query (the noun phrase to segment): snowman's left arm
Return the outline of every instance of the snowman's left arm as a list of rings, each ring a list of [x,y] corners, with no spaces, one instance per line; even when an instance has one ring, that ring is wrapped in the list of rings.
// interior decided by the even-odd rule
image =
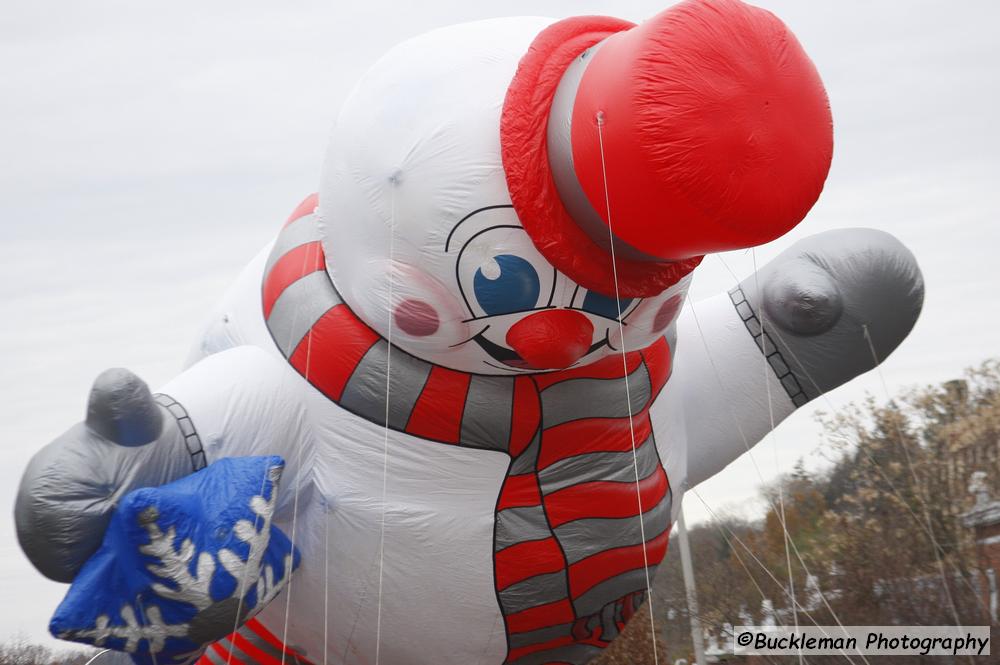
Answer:
[[[687,449],[687,487],[691,487],[714,475],[762,439],[776,425],[802,405],[870,369],[887,357],[909,333],[919,314],[923,297],[923,279],[913,255],[893,236],[871,229],[845,229],[818,234],[795,244],[734,289],[687,308],[678,323],[677,353],[671,383],[683,415]]]
[[[300,474],[300,469],[309,469],[313,450],[312,433],[305,402],[305,390],[308,386],[287,362],[281,362],[273,355],[257,347],[246,345],[232,348],[210,356],[198,362],[164,386],[160,392],[171,397],[184,406],[198,432],[209,463],[223,457],[279,455],[285,458],[286,464],[282,485],[288,488]]]

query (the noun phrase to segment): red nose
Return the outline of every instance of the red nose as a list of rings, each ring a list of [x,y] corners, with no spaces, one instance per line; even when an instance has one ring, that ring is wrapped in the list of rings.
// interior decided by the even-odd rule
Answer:
[[[586,354],[590,348],[593,334],[593,326],[587,317],[576,311],[567,309],[556,309],[539,312],[520,320],[510,328],[506,336],[507,343],[534,369],[560,369],[568,367]]]

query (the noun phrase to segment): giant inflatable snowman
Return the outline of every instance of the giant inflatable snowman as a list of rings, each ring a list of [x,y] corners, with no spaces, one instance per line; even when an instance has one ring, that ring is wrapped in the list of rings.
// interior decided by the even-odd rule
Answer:
[[[247,267],[210,319],[185,371],[153,395],[131,372],[111,369],[95,382],[85,420],[38,453],[24,474],[16,511],[21,546],[43,574],[74,585],[52,623],[55,634],[130,652],[139,662],[275,663],[289,661],[398,665],[587,663],[609,644],[644,601],[685,490],[721,470],[799,406],[869,369],[899,344],[917,320],[923,283],[912,254],[885,232],[859,229],[826,232],[795,244],[757,274],[695,308],[683,306],[694,270],[706,253],[751,247],[781,236],[803,219],[821,192],[832,155],[832,119],[819,75],[792,34],[773,14],[732,0],[691,0],[637,25],[606,17],[496,19],[440,29],[396,46],[365,75],[340,111],[318,192],[301,203],[270,245]]]

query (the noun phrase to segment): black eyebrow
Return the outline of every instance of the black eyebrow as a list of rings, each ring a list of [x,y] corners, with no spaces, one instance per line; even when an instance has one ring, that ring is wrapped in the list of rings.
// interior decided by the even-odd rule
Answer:
[[[501,204],[480,208],[469,213],[467,215],[457,222],[448,235],[445,246],[445,252],[449,252],[449,246],[453,235],[460,225],[475,215],[482,212],[492,210],[506,208],[513,209],[514,206],[509,204]]]

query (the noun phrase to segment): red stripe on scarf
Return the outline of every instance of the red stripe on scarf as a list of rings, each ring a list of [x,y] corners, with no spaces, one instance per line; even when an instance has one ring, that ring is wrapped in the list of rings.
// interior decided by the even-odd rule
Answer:
[[[562,459],[586,453],[599,452],[623,452],[632,450],[632,434],[628,417],[617,419],[584,419],[568,422],[545,430],[537,466],[541,470]],[[638,449],[650,437],[652,429],[648,414],[644,411],[634,416],[635,442]]]
[[[231,654],[229,650],[218,642],[217,642],[208,647],[218,655],[224,659],[231,665],[254,665],[245,663],[233,654]],[[201,660],[210,664],[213,662],[204,655]]]
[[[255,646],[252,642],[237,632],[230,635],[229,637],[239,649],[249,657],[254,658],[254,662],[258,665],[280,665],[280,660]]]
[[[536,506],[541,504],[541,497],[537,475],[533,473],[508,476],[501,489],[497,505],[497,511],[511,508]]]
[[[601,582],[628,571],[643,568],[647,561],[650,567],[659,564],[665,555],[669,538],[668,531],[646,542],[645,555],[641,544],[617,548],[597,553],[570,566],[569,571],[569,584],[571,597],[575,599]]]
[[[438,366],[433,366],[426,382],[412,410],[405,431],[415,436],[448,443],[458,443],[461,430],[461,422],[471,375]]]
[[[295,209],[290,216],[283,227],[284,228],[303,216],[313,213],[318,206],[318,193],[312,193],[305,198]]]
[[[256,619],[252,619],[244,625],[244,629],[248,629],[279,651],[299,659],[300,661],[308,663],[304,658],[292,649],[285,646],[283,642],[266,628],[261,622]]]
[[[495,553],[496,587],[500,591],[516,583],[541,574],[557,572],[565,569],[565,560],[559,545],[554,536],[545,539],[518,543]]]
[[[534,384],[528,376],[517,376],[514,382],[514,390],[511,433],[509,447],[509,453],[512,458],[516,458],[529,446],[538,430],[540,423],[540,400]]]
[[[555,602],[530,608],[507,616],[507,625],[510,633],[521,633],[571,622],[575,619],[572,606],[568,598]]]
[[[241,660],[219,641],[212,644],[208,647],[228,662],[237,665],[279,665],[281,661],[273,656],[259,649],[248,639],[237,631],[223,638],[229,640],[248,657],[253,658],[254,662],[246,662]],[[309,661],[290,648],[286,648],[281,641],[269,631],[256,619],[251,619],[238,630],[251,632],[256,636],[270,645],[279,652],[283,652],[289,656],[287,662],[292,663],[297,662],[309,665]],[[196,665],[215,665],[208,657],[204,655],[198,660]]]
[[[591,364],[569,370],[533,375],[539,391],[566,380],[579,378],[592,379],[623,379],[623,373],[621,354],[615,354],[599,360]],[[640,352],[631,352],[626,354],[626,361],[627,373],[631,374],[638,366],[642,359]]]
[[[263,287],[262,298],[264,318],[269,317],[275,303],[288,286],[305,276],[314,272],[325,269],[325,260],[320,241],[313,241],[294,248],[285,254],[275,263],[265,279]]]
[[[642,506],[645,512],[657,505],[666,495],[668,488],[668,482],[662,467],[658,466],[656,470],[638,483],[599,481],[587,482],[564,488],[546,496],[544,502],[551,526],[554,528],[571,521],[590,518],[620,518],[633,517],[638,514],[637,487],[642,500]]]
[[[380,339],[377,334],[358,320],[345,305],[337,305],[326,312],[301,341],[289,360],[295,368],[322,392],[335,401],[339,401],[345,386],[363,356]]]

